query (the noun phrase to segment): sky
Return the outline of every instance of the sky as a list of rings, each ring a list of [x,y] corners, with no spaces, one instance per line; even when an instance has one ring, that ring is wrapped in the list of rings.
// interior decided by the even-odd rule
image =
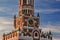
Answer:
[[[47,32],[47,31],[51,31],[53,35],[53,40],[60,40],[60,0],[35,0],[34,3],[34,15],[36,16],[38,12],[40,16],[40,28],[42,28],[42,31]],[[13,19],[14,15],[17,15],[18,17],[18,10],[19,6],[18,8],[19,4],[19,0],[0,0],[0,40],[2,40],[2,34],[4,33],[8,33],[12,31],[13,31],[14,28],[13,23]]]

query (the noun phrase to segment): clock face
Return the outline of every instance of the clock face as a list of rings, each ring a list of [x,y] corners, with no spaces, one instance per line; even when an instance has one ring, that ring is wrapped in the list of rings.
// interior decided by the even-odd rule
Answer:
[[[33,25],[33,20],[31,19],[28,21],[30,25]]]

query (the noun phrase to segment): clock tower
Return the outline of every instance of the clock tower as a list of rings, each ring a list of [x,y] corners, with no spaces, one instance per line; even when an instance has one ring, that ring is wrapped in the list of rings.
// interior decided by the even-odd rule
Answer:
[[[19,14],[17,15],[19,15],[18,19],[15,15],[14,18],[14,23],[15,29],[21,28],[19,29],[23,30],[21,29],[25,26],[32,27],[38,27],[39,25],[39,17],[37,16],[36,18],[34,15],[34,0],[19,0]]]
[[[48,40],[52,40],[52,36],[51,32],[47,33],[43,33],[43,32],[39,27],[39,12],[36,17],[35,15],[34,17],[34,0],[19,0],[19,7],[18,12],[18,16],[17,18],[15,14],[14,17],[14,30],[11,32],[7,34],[4,33],[3,35],[3,39],[2,40],[43,40],[47,39]],[[44,39],[42,39],[42,38],[43,38]]]
[[[21,15],[30,16],[30,15],[34,16],[34,0],[20,0],[19,7],[19,17]]]

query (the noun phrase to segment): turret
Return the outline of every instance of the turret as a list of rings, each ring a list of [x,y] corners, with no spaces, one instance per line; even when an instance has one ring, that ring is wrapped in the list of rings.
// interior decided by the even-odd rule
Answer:
[[[5,33],[3,33],[3,39],[1,40],[5,40]]]
[[[16,15],[14,15],[14,28],[16,28]]]
[[[38,12],[37,17],[40,17],[39,13]]]
[[[49,31],[48,36],[48,38],[52,40],[52,35],[51,31]]]
[[[34,0],[20,0],[19,9],[19,18],[20,16],[21,15],[31,16],[30,15],[34,16]]]

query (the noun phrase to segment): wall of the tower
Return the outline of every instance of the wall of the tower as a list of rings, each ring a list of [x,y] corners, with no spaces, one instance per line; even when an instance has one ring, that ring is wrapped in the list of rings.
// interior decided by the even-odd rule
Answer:
[[[30,15],[33,15],[34,17],[34,0],[20,0],[19,9],[19,15],[28,15],[26,16]]]
[[[31,16],[32,17],[28,16],[30,17],[24,16],[23,21],[24,25],[23,23],[23,26],[34,27],[39,27],[39,17],[36,18]]]
[[[39,27],[39,20],[40,22],[39,17],[39,13],[36,18],[34,15],[34,0],[19,0],[19,15],[18,13],[19,17],[16,17],[16,15],[14,15],[14,29],[15,27],[14,31],[9,33],[10,34],[5,34],[3,35],[3,39],[1,40],[52,40],[52,36],[51,32],[47,33],[42,32],[41,28],[40,30]]]
[[[39,25],[39,17],[34,17],[34,0],[20,0],[19,3],[20,1],[19,8],[19,17],[14,20],[15,25],[16,23],[15,27],[17,28],[21,27],[20,28],[22,31],[22,27],[25,26],[38,27]],[[30,22],[29,23],[29,21],[30,21]],[[31,23],[31,21],[32,21],[32,22]]]
[[[3,36],[3,39],[1,40],[18,40],[19,34],[19,32],[17,31],[15,31],[8,34],[4,34]]]
[[[23,22],[24,18],[24,16],[30,16],[30,15],[34,16],[34,0],[20,0],[19,3],[19,17],[18,18],[14,18],[14,26],[16,29],[20,27],[21,31],[22,30],[23,24],[24,23],[26,22]]]

